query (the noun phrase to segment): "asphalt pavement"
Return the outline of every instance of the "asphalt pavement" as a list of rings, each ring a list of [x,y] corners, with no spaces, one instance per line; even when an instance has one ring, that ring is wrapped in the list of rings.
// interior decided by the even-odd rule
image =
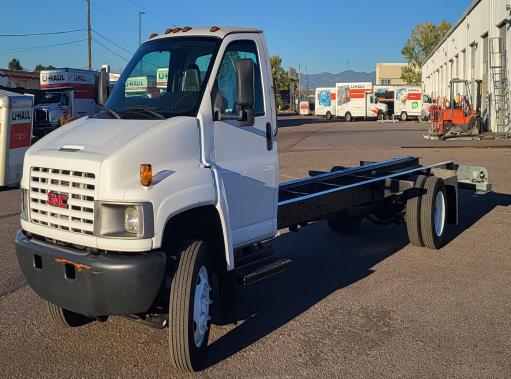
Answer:
[[[421,156],[424,164],[451,160],[461,163],[487,166],[495,192],[484,194],[460,191],[460,225],[449,228],[447,245],[437,252],[409,245],[404,225],[380,226],[364,221],[358,235],[337,235],[322,221],[294,233],[285,233],[275,242],[278,256],[293,258],[293,264],[287,272],[239,290],[239,320],[237,324],[212,328],[208,369],[193,375],[184,375],[173,370],[167,358],[167,330],[156,330],[114,316],[104,323],[96,322],[71,330],[62,330],[51,323],[42,300],[26,285],[16,262],[13,240],[18,226],[19,190],[0,190],[0,372],[2,377],[138,377],[143,378],[195,376],[200,377],[460,377],[511,377],[511,149],[508,142],[476,143],[469,141],[426,141],[423,137],[427,126],[415,122],[393,123],[325,121],[309,117],[283,117],[279,122],[279,156],[282,181],[303,177],[311,170],[327,170],[334,165],[357,165],[360,160],[381,160],[403,155]]]

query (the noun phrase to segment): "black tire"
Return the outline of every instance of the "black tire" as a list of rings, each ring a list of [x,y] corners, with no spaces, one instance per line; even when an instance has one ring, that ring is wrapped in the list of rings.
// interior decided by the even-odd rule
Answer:
[[[377,120],[381,120],[379,119],[383,120],[383,113],[382,111],[378,111],[377,116]]]
[[[418,175],[415,181],[414,187],[416,192],[415,196],[407,200],[406,207],[405,219],[409,240],[412,245],[417,246],[423,247],[424,243],[422,238],[421,227],[420,220],[421,222],[421,206],[422,190],[426,181],[427,177],[423,175]]]
[[[479,117],[477,116],[470,119],[468,125],[469,131],[472,136],[479,136],[480,133],[482,128],[482,119]]]
[[[421,232],[423,241],[425,246],[431,249],[439,249],[444,245],[446,225],[447,205],[447,200],[445,184],[441,178],[431,176],[427,178],[424,187],[425,192],[422,197],[421,204]],[[437,200],[438,200],[439,209],[437,209]],[[438,199],[437,196],[440,192],[441,194]]]
[[[61,327],[65,327],[65,328],[82,326],[95,320],[85,316],[62,308],[47,301],[47,310],[50,317],[55,324]]]
[[[328,120],[332,119],[332,115],[331,112],[327,111],[326,115],[326,119]]]
[[[331,215],[327,219],[327,223],[331,229],[335,232],[339,233],[354,234],[358,232],[362,219],[362,217],[350,216],[347,211],[341,211]]]
[[[353,120],[352,116],[350,112],[346,112],[345,116],[344,117],[345,121],[347,122],[351,122]]]
[[[407,118],[407,114],[406,112],[402,112],[400,115],[400,120],[404,122],[405,121],[407,121],[408,117]]]
[[[194,302],[196,287],[200,284],[199,275],[200,270],[205,267],[209,283],[213,282],[209,253],[206,244],[200,240],[194,239],[185,241],[179,250],[179,260],[172,279],[170,294],[169,311],[169,338],[170,356],[173,366],[180,370],[192,372],[202,369],[206,358],[208,341],[211,321],[208,319],[205,334],[197,345],[193,330],[199,327],[194,321]],[[212,313],[208,304],[208,316]]]

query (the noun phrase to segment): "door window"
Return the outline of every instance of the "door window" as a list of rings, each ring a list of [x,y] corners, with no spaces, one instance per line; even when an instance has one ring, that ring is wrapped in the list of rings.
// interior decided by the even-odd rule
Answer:
[[[254,115],[255,117],[264,115],[264,106],[260,67],[257,52],[257,48],[254,41],[235,41],[228,45],[223,57],[221,65],[218,72],[215,85],[217,89],[213,99],[219,94],[222,102],[222,113],[227,114],[237,114],[237,90],[236,86],[237,68],[237,61],[241,59],[251,59],[254,63]]]

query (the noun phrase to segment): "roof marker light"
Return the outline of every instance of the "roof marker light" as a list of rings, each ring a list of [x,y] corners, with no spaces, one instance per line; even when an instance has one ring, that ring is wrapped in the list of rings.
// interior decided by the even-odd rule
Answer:
[[[183,32],[187,32],[192,29],[191,27],[187,26],[185,26],[182,31]]]
[[[176,33],[182,30],[182,28],[178,27],[176,27],[173,31],[173,33]]]
[[[164,33],[164,34],[168,34],[172,32],[173,32],[174,29],[172,28],[167,28]]]
[[[151,33],[149,37],[149,39],[151,39],[159,35],[156,33]]]
[[[221,29],[219,28],[221,27],[216,26],[212,26],[210,29],[210,32],[215,32]]]

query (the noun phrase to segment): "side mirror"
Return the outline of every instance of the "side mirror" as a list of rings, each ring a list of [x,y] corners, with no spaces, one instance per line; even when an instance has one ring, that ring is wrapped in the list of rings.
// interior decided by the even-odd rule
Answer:
[[[108,81],[109,83],[108,74],[105,68],[102,68],[100,72],[99,78],[98,81],[98,92],[97,96],[99,105],[105,105],[106,102],[108,98]]]
[[[235,120],[240,122],[242,126],[249,126],[254,125],[254,62],[250,59],[239,59],[236,63],[237,74],[236,79],[236,104],[238,113],[233,115],[222,113],[223,105],[223,99],[217,91],[214,100],[214,121],[229,120]]]

